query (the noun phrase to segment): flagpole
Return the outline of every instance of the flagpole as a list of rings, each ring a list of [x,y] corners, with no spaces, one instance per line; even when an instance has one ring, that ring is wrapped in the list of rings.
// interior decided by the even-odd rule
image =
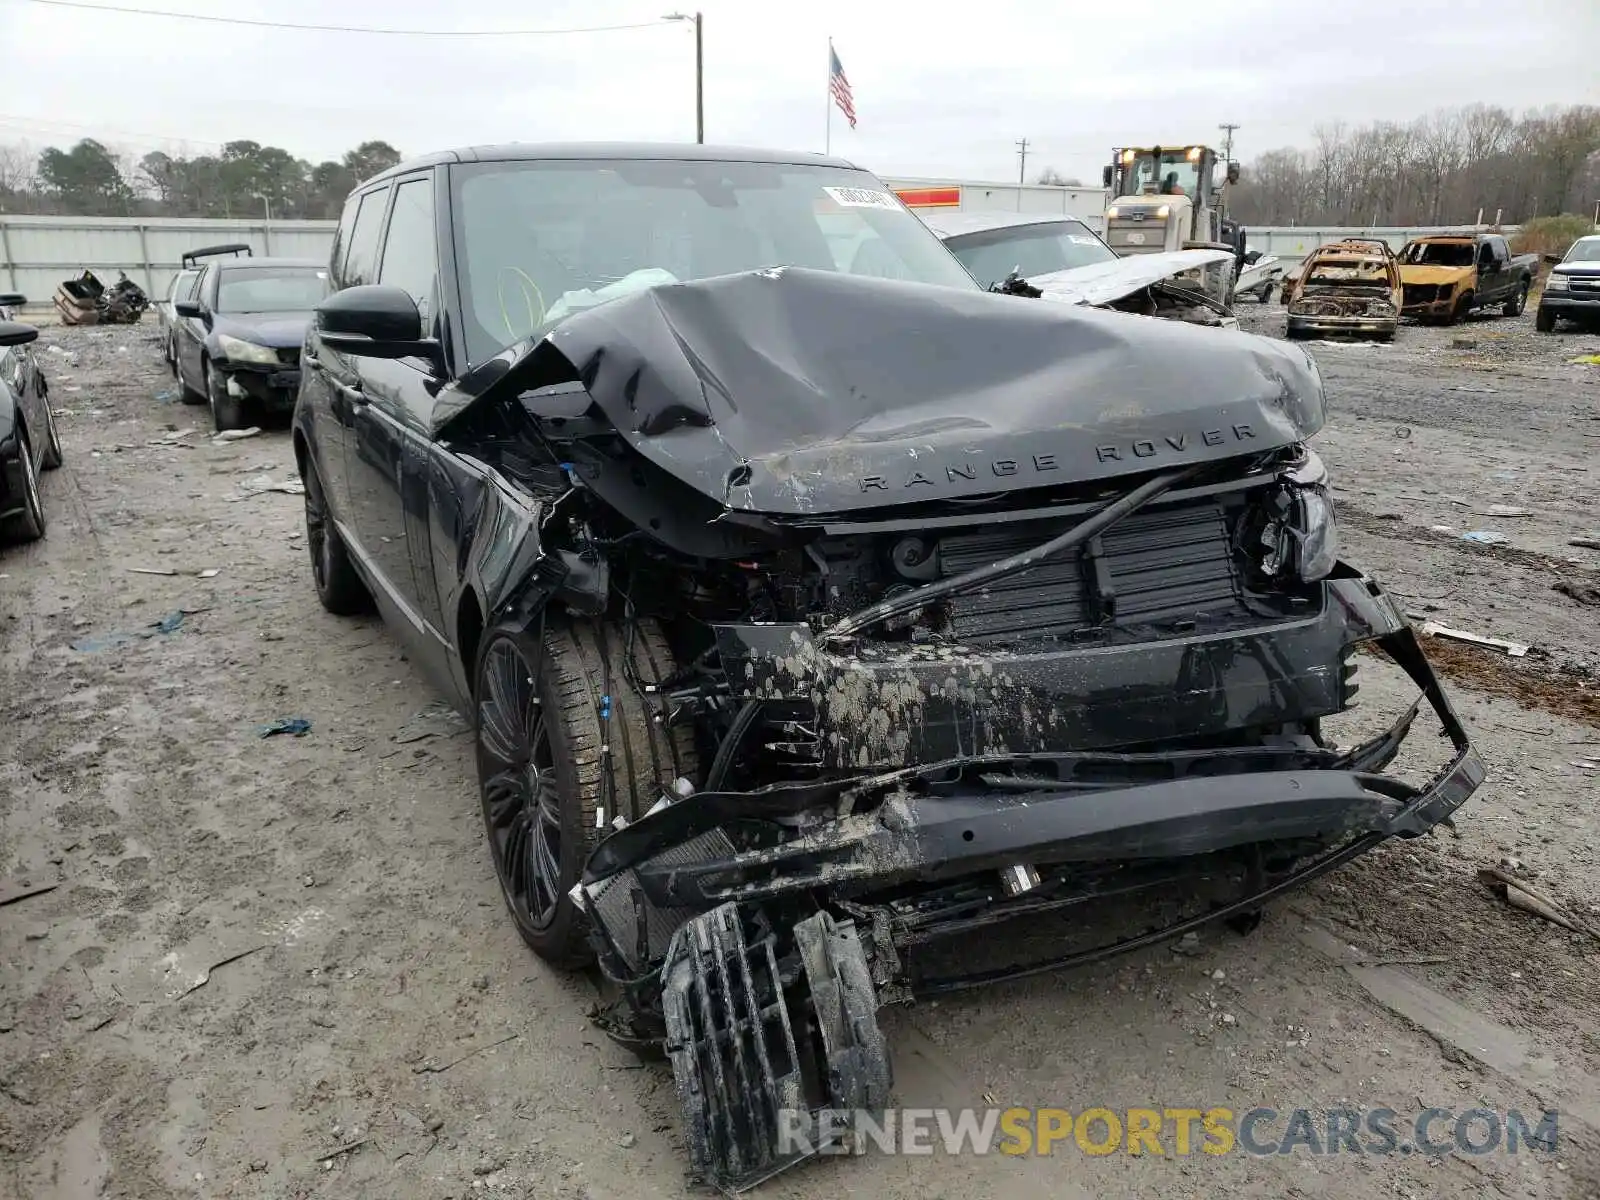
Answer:
[[[831,153],[831,113],[833,105],[831,84],[832,74],[832,62],[833,54],[830,35],[828,39],[828,56],[825,93],[825,154]]]

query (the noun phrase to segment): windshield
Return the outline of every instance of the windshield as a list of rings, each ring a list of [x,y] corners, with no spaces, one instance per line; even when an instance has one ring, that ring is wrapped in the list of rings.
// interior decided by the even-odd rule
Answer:
[[[1588,262],[1600,262],[1600,238],[1578,240],[1573,244],[1563,261],[1567,263]]]
[[[952,237],[945,243],[973,277],[985,287],[1001,282],[1014,271],[1025,278],[1115,260],[1116,254],[1079,221],[1065,220],[1008,227]]]
[[[577,311],[644,288],[782,265],[971,289],[975,284],[933,234],[870,174],[829,166],[669,160],[476,163],[452,168],[453,222],[468,361],[478,362]]]
[[[222,313],[247,313],[309,311],[325,297],[327,290],[327,271],[317,268],[252,267],[227,269],[221,273],[216,311]]]
[[[1413,242],[1404,248],[1401,257],[1403,263],[1411,265],[1436,265],[1448,267],[1468,267],[1474,264],[1474,250],[1471,242]]]
[[[1149,152],[1139,152],[1131,165],[1125,165],[1121,177],[1123,196],[1136,196],[1150,192],[1162,194],[1181,194],[1196,198],[1200,181],[1200,161],[1198,157],[1190,158],[1186,149],[1162,153],[1159,157]]]

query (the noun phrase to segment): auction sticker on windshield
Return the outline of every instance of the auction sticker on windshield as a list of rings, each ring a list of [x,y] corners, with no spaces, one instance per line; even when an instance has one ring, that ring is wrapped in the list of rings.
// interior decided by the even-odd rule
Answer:
[[[826,186],[822,189],[839,205],[843,207],[874,208],[897,210],[901,208],[900,200],[886,191],[860,188]]]

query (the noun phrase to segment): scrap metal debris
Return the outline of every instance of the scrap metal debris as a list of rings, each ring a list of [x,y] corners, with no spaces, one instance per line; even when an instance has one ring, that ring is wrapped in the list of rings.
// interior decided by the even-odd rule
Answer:
[[[145,291],[120,272],[118,282],[109,288],[90,270],[84,270],[80,276],[62,282],[52,299],[63,325],[133,324],[139,321],[150,302]]]

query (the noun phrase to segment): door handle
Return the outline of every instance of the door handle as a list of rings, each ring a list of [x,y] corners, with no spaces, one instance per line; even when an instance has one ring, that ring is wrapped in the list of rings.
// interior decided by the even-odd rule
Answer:
[[[335,381],[335,386],[342,395],[353,404],[359,406],[365,406],[369,403],[369,399],[358,385],[354,386]]]

